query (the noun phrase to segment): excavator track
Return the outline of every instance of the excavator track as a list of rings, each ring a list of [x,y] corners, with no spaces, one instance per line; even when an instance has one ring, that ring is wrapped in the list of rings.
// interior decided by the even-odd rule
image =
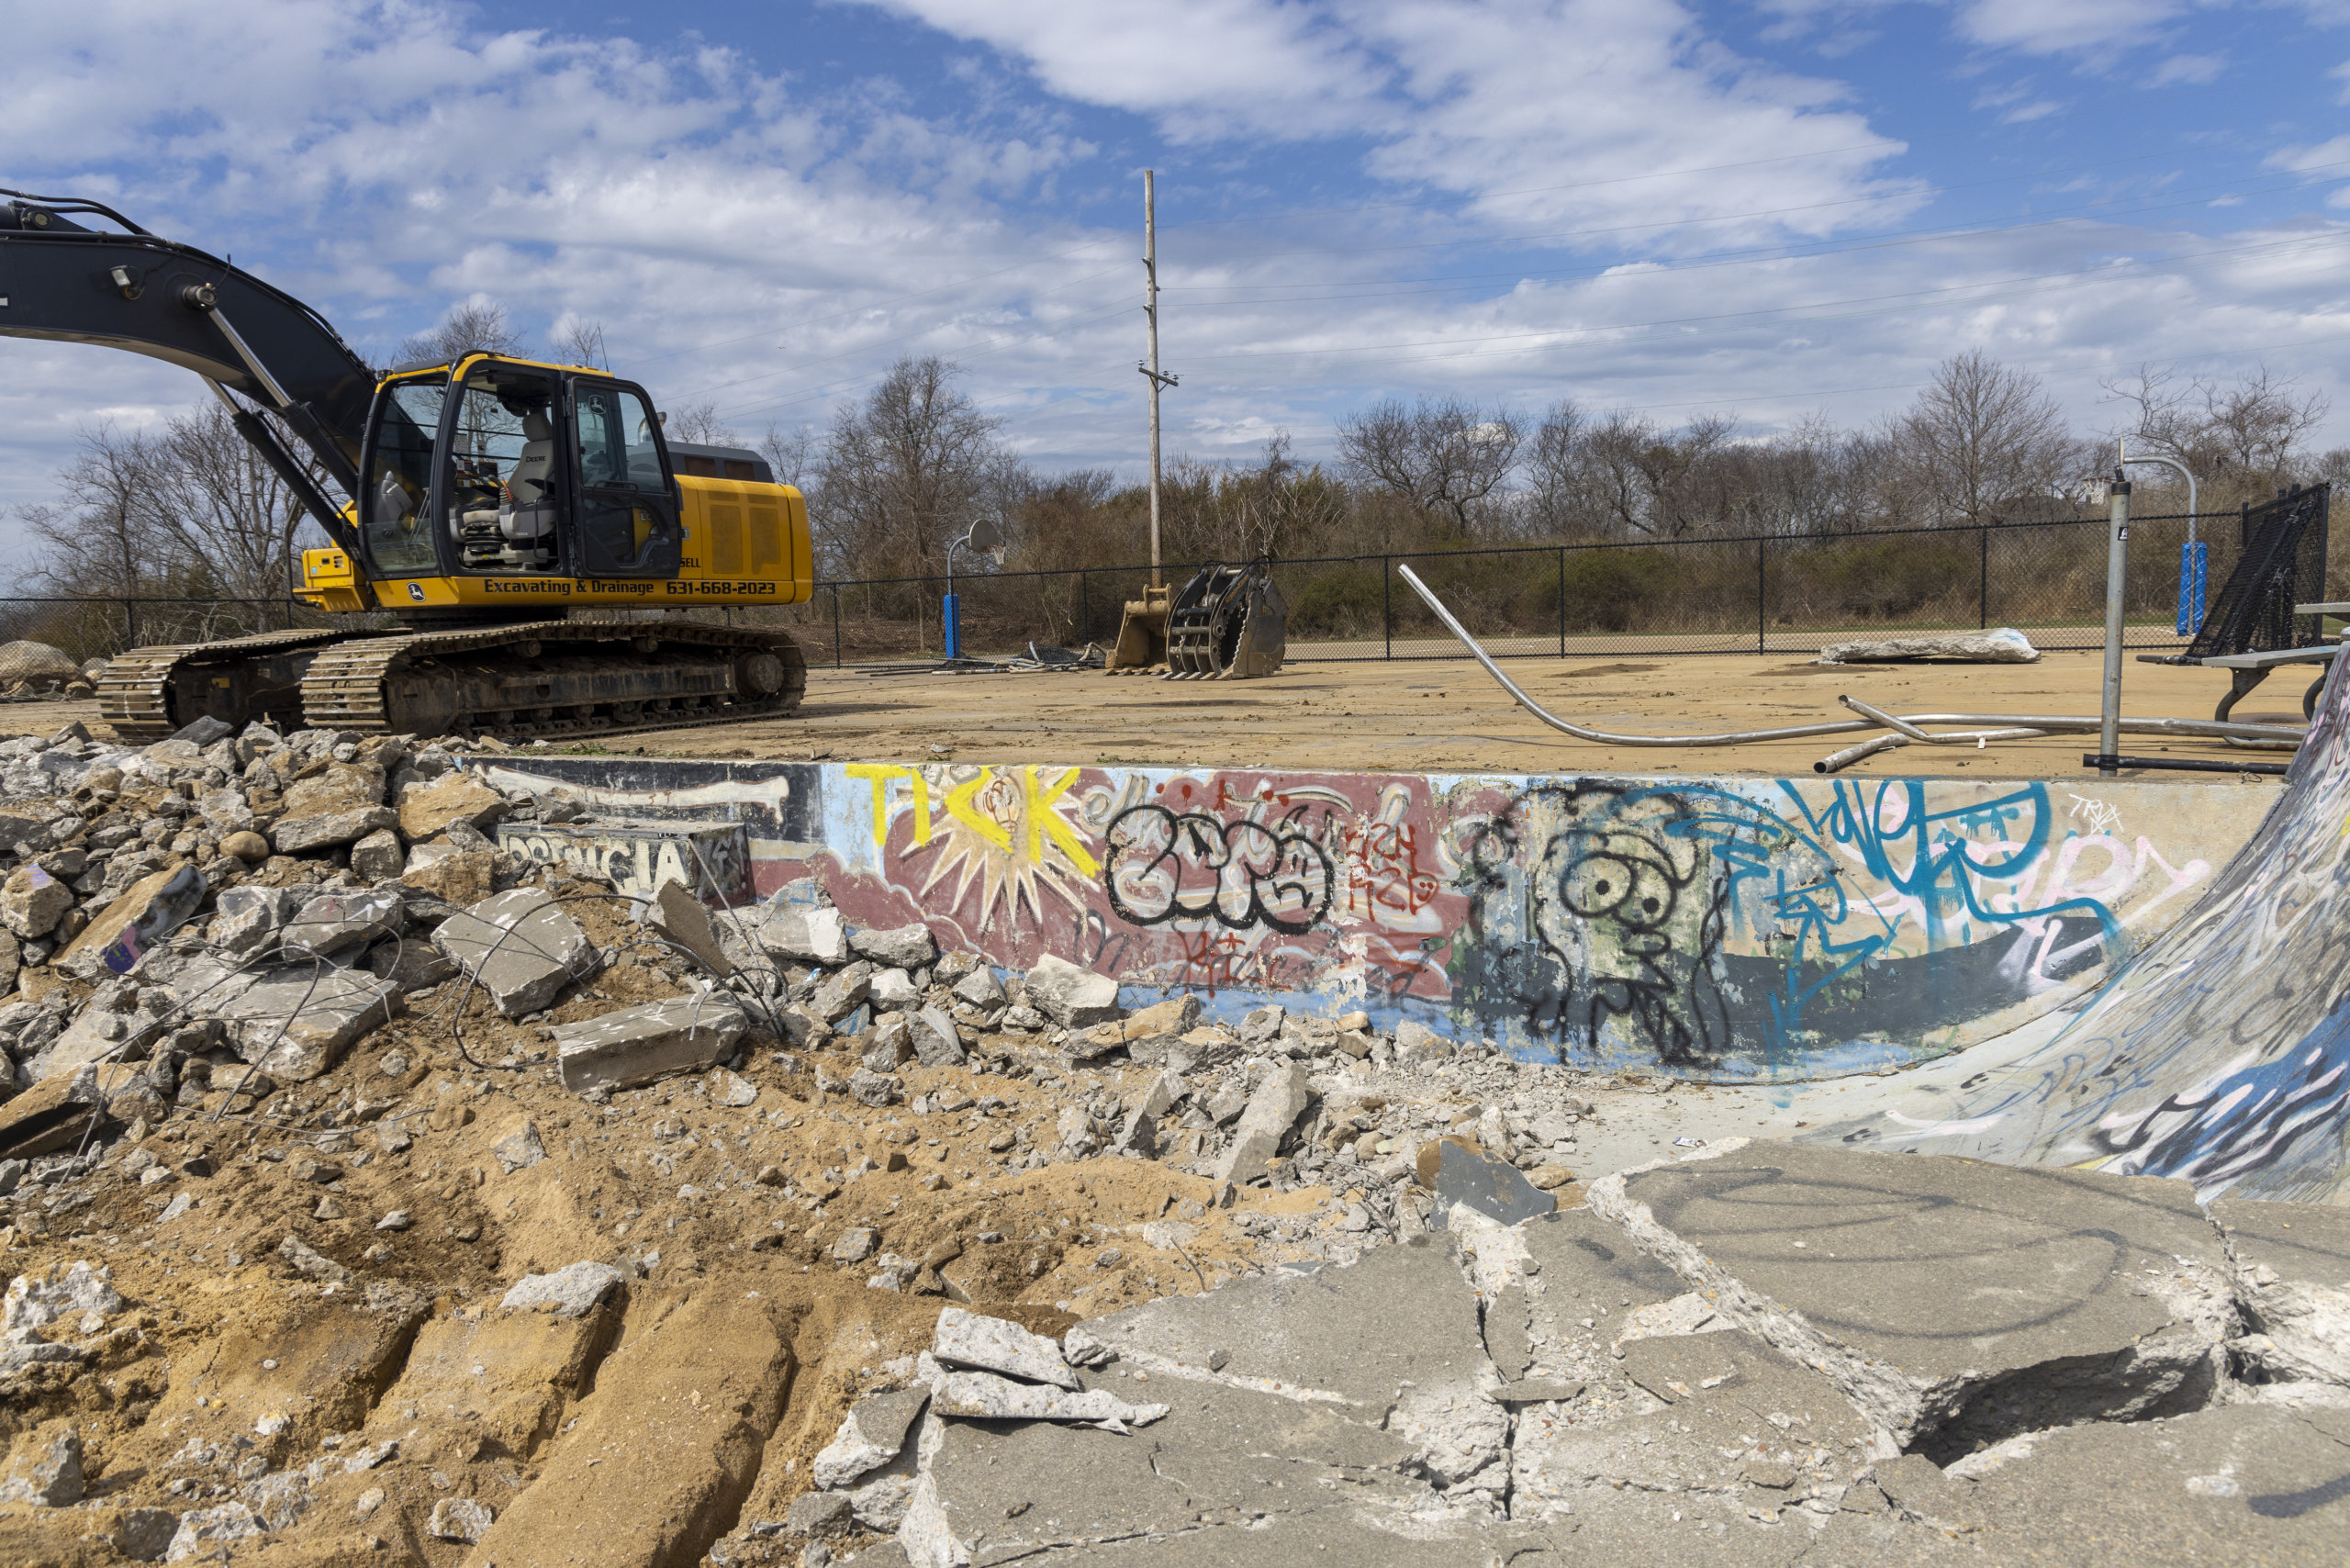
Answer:
[[[549,622],[355,638],[323,651],[311,661],[300,688],[305,722],[313,727],[422,735],[481,733],[505,739],[572,738],[712,724],[789,714],[804,697],[808,668],[798,643],[783,632],[671,622]]]
[[[237,723],[252,710],[256,675],[263,678],[263,695],[285,692],[281,706],[291,710],[293,683],[299,678],[301,657],[309,650],[366,633],[342,629],[311,629],[266,633],[202,644],[137,648],[112,659],[96,681],[101,717],[123,740],[145,743],[162,740],[206,712]]]

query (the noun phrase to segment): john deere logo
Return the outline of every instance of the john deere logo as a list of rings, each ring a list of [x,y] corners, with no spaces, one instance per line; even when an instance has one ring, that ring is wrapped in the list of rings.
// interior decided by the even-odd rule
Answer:
[[[412,600],[420,603],[425,601],[426,594],[420,583],[412,582],[408,585],[408,592]]]

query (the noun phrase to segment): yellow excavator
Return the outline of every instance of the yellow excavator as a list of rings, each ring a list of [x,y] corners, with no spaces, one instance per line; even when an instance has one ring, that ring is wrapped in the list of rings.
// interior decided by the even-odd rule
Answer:
[[[98,678],[101,713],[125,739],[159,739],[206,715],[240,726],[252,719],[359,732],[570,737],[789,714],[801,701],[807,680],[804,655],[787,632],[687,619],[685,610],[798,604],[811,598],[813,571],[805,501],[753,451],[666,441],[661,418],[643,388],[599,369],[483,353],[372,371],[313,308],[219,258],[151,234],[100,203],[0,192],[0,335],[86,342],[145,353],[194,370],[230,410],[236,429],[328,533],[330,546],[304,551],[296,597],[319,611],[374,622],[127,652]],[[290,431],[312,461],[297,463],[274,427]],[[115,223],[119,235],[74,221],[78,216]],[[317,474],[351,498],[336,505]]]

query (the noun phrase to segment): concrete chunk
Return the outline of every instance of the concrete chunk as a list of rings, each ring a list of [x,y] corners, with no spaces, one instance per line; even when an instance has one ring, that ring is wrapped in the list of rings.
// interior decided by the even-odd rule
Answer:
[[[503,1310],[546,1312],[562,1318],[574,1319],[585,1316],[622,1282],[623,1275],[611,1266],[592,1260],[580,1260],[549,1274],[527,1275],[508,1290],[499,1304]]]
[[[1132,1405],[1104,1389],[1071,1393],[1056,1387],[1020,1383],[990,1372],[942,1372],[932,1386],[932,1409],[939,1416],[985,1419],[1097,1423],[1113,1420],[1131,1426],[1142,1426],[1164,1417],[1169,1407],[1162,1404]]]
[[[518,889],[487,899],[442,923],[433,935],[436,946],[487,991],[500,1014],[512,1019],[547,1006],[566,985],[594,971],[600,956],[575,920],[541,889]]]
[[[861,929],[849,934],[851,950],[878,965],[912,970],[926,968],[935,960],[939,949],[926,924],[915,923],[886,929]]]
[[[301,900],[298,890],[241,885],[222,890],[216,902],[216,912],[205,933],[207,941],[233,955],[241,956],[262,951],[299,906]]]
[[[405,937],[381,944],[366,956],[368,971],[408,991],[426,990],[442,983],[458,974],[457,967],[426,939]]]
[[[1593,1186],[1588,1206],[1711,1299],[1723,1316],[1830,1378],[1898,1444],[1941,1460],[2037,1427],[2160,1416],[2205,1403],[2221,1373],[2236,1315],[2225,1251],[2186,1182],[2004,1167],[1944,1157],[1881,1155],[1740,1140],[1696,1158],[1610,1176]]]
[[[1073,1392],[1082,1387],[1075,1372],[1067,1366],[1058,1344],[1003,1319],[974,1314],[952,1305],[943,1310],[936,1323],[932,1355],[947,1365],[1000,1372],[1032,1382],[1051,1383]]]
[[[396,890],[324,894],[307,901],[279,934],[280,951],[288,958],[326,957],[398,935],[406,920],[403,901]]]
[[[722,980],[737,971],[735,962],[726,955],[710,910],[683,881],[664,881],[647,908],[643,923],[671,944],[686,951],[713,975]]]
[[[2234,1347],[2270,1381],[2327,1383],[2350,1388],[2350,1211],[2314,1204],[2224,1198],[2210,1205],[2210,1217],[2221,1228],[2232,1262],[2236,1299],[2255,1336]]]
[[[193,863],[168,867],[138,880],[108,904],[52,961],[81,979],[95,980],[130,972],[145,956],[195,915],[210,888],[205,875]]]
[[[279,966],[223,980],[191,1004],[192,1014],[222,1021],[240,1057],[280,1082],[304,1081],[325,1074],[340,1061],[352,1044],[405,1011],[404,996],[396,983],[358,970],[338,969],[308,962]]]
[[[731,1056],[747,1023],[738,1003],[727,993],[713,991],[623,1009],[554,1030],[561,1081],[571,1091],[633,1086],[677,1073],[706,1070]]]
[[[786,909],[774,912],[757,927],[756,939],[768,955],[781,962],[841,967],[850,960],[846,928],[837,911],[829,907],[802,910]]]
[[[830,1489],[842,1487],[898,1458],[908,1435],[930,1398],[929,1388],[921,1384],[859,1399],[844,1418],[832,1442],[816,1455],[811,1468],[817,1487]]]
[[[1436,1195],[1430,1222],[1435,1228],[1446,1228],[1455,1204],[1463,1204],[1500,1225],[1510,1226],[1557,1210],[1557,1201],[1548,1193],[1533,1185],[1515,1166],[1462,1139],[1447,1137],[1422,1146],[1416,1159],[1418,1181]]]
[[[1306,1070],[1293,1062],[1270,1071],[1252,1095],[1240,1116],[1232,1143],[1218,1166],[1216,1180],[1242,1183],[1263,1175],[1267,1162],[1278,1155],[1280,1143],[1310,1103],[1312,1092]]]
[[[0,1478],[0,1502],[15,1502],[47,1507],[70,1506],[84,1496],[83,1444],[78,1431],[69,1428],[40,1446],[24,1445],[30,1450],[17,1454],[5,1478]]]
[[[453,771],[431,781],[409,785],[400,797],[397,823],[403,834],[411,841],[429,839],[447,831],[453,823],[462,823],[478,831],[485,831],[508,814],[511,805],[500,792],[472,774]]]
[[[1113,979],[1079,967],[1047,953],[1030,969],[1025,980],[1027,1003],[1065,1028],[1080,1029],[1116,1020],[1120,1015],[1117,982]]]
[[[389,807],[379,806],[358,806],[305,815],[282,817],[268,832],[271,844],[278,854],[297,855],[352,843],[397,825],[397,814]]]
[[[958,1066],[968,1058],[952,1016],[933,1006],[911,1014],[911,1037],[915,1058],[924,1067]]]

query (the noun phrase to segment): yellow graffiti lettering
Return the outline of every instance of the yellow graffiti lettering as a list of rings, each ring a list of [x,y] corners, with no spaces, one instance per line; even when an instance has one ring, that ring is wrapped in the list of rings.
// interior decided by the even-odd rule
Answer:
[[[918,810],[917,828],[920,841],[926,842],[928,835],[927,792],[918,774],[904,767],[883,764],[850,764],[844,769],[848,778],[870,780],[872,788],[873,838],[878,847],[885,844],[889,820],[889,786],[893,780],[904,778],[912,781]]]
[[[1071,767],[1049,787],[1042,785],[1033,766],[1023,768],[1025,798],[1028,855],[1031,863],[1042,863],[1044,835],[1048,833],[1082,874],[1090,878],[1097,873],[1100,866],[1068,823],[1053,808],[1055,802],[1073,786],[1080,777],[1080,770]]]
[[[948,814],[968,826],[1000,849],[1009,850],[1012,846],[1010,834],[1002,826],[975,809],[972,804],[973,797],[992,781],[992,770],[982,767],[974,778],[950,790],[945,798]]]

